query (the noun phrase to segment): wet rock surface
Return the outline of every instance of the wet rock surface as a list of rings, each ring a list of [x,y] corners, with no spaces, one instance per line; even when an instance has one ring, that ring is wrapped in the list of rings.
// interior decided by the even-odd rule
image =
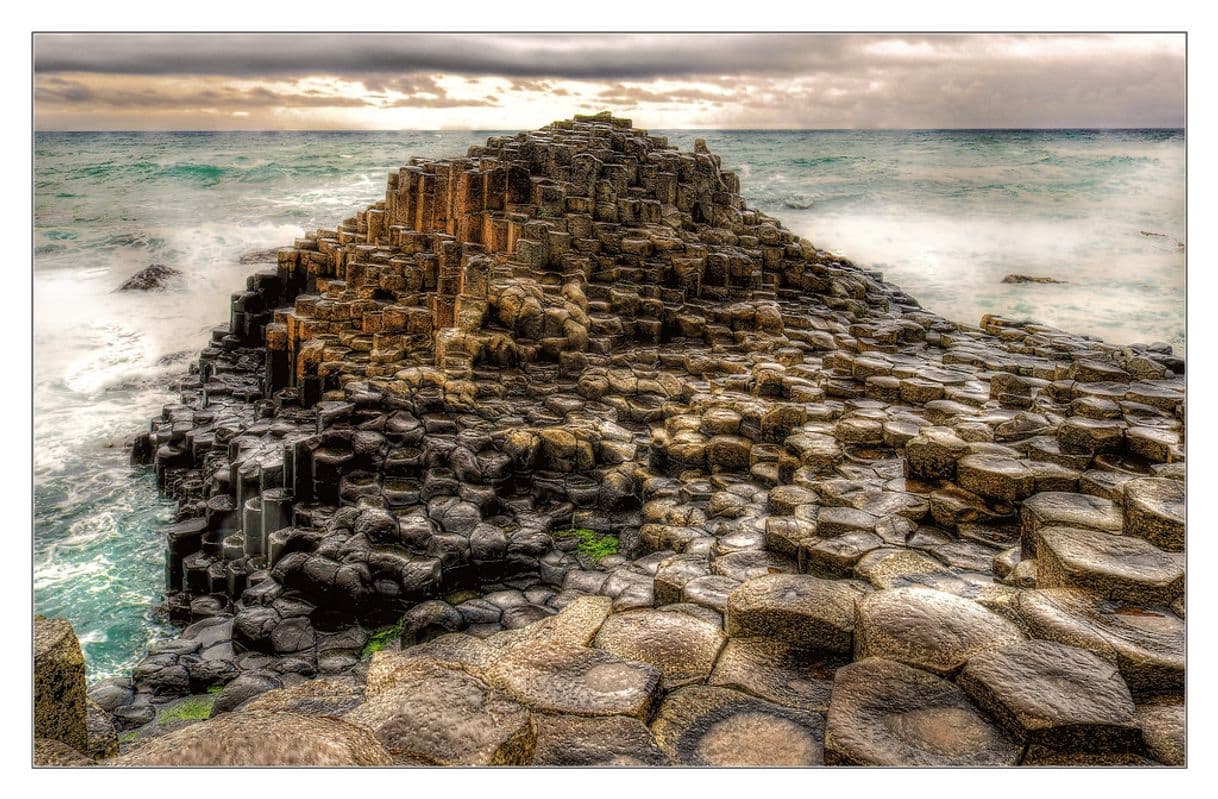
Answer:
[[[276,269],[252,274],[170,404],[132,448],[181,510],[167,532],[167,612],[184,630],[154,647],[131,675],[90,689],[122,733],[141,735],[166,703],[218,690],[216,718],[127,746],[132,756],[158,741],[254,713],[342,719],[370,736],[394,763],[552,763],[567,758],[590,763],[997,765],[1099,757],[1065,732],[1034,751],[1018,737],[1081,725],[1121,731],[1106,757],[1173,763],[1182,749],[1167,712],[1140,710],[1183,697],[1184,363],[1160,345],[1117,347],[1034,323],[988,315],[975,327],[938,318],[876,273],[817,248],[743,202],[739,179],[699,142],[690,153],[605,115],[491,140],[458,159],[413,161],[390,175],[384,201],[278,251]],[[1103,678],[1114,697],[1123,683],[1139,713],[1087,716],[1100,659],[1116,667]],[[1024,695],[1047,680],[1077,717],[1041,719]],[[1059,643],[1075,655],[1048,660],[1036,642]]]
[[[183,274],[180,270],[161,264],[153,264],[129,277],[117,290],[122,291],[145,291],[160,290],[166,288],[174,279],[178,278]]]

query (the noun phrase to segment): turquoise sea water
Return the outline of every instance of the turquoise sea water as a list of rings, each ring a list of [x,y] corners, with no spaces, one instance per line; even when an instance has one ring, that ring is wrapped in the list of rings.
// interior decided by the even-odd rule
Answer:
[[[256,267],[237,264],[242,253],[288,244],[305,230],[333,224],[382,196],[386,172],[413,156],[453,156],[489,134],[466,132],[347,132],[339,133],[40,133],[35,135],[34,384],[35,483],[34,586],[36,612],[70,618],[82,639],[92,676],[108,675],[132,664],[159,627],[147,611],[163,591],[163,556],[158,530],[173,508],[158,498],[150,473],[128,467],[124,445],[172,396],[167,383],[187,365],[183,355],[203,347],[211,327],[227,319],[228,297]],[[932,311],[973,325],[987,311],[1032,318],[1117,343],[1170,341],[1184,353],[1185,139],[1180,131],[862,131],[768,132],[658,131],[684,149],[700,136],[741,176],[745,199],[817,244],[882,271]],[[154,262],[185,271],[181,284],[161,293],[113,293],[123,279]],[[1066,285],[1009,285],[1000,278],[1011,272],[1057,277]]]

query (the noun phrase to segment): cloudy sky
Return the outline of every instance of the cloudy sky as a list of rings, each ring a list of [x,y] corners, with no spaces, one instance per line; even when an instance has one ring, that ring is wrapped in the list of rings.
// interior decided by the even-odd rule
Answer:
[[[661,34],[373,34],[40,34],[35,36],[35,125],[40,130],[158,129],[530,129],[556,118],[608,109],[650,128],[834,128],[1183,127],[1185,123],[1185,44],[1183,35]]]

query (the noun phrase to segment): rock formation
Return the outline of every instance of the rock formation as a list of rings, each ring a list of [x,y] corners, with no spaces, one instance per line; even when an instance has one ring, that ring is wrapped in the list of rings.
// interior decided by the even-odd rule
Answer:
[[[1166,345],[1116,347],[1033,323],[988,316],[975,328],[933,316],[879,275],[815,248],[742,200],[739,181],[701,141],[685,153],[619,119],[598,114],[487,142],[461,158],[412,162],[390,174],[384,201],[279,251],[276,271],[253,274],[171,404],[132,450],[182,507],[167,533],[167,610],[188,628],[154,647],[129,678],[100,684],[90,694],[127,730],[150,722],[169,699],[223,688],[195,740],[230,713],[271,713],[293,735],[302,715],[343,716],[400,763],[977,764],[1180,761],[1184,667],[1183,364]],[[372,763],[386,756],[343,726],[333,758]],[[150,753],[145,763],[177,758],[190,730]],[[215,762],[234,762],[246,751],[234,743]]]
[[[118,289],[118,291],[147,291],[164,289],[171,280],[178,278],[183,274],[180,270],[160,264],[152,264],[128,278]]]

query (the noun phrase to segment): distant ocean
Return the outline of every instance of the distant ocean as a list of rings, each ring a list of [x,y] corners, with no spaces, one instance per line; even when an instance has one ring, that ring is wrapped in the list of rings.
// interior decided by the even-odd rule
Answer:
[[[163,592],[163,554],[158,527],[172,516],[172,504],[159,499],[150,473],[128,467],[124,445],[173,396],[166,386],[227,316],[229,296],[257,266],[238,265],[240,254],[289,244],[306,230],[331,226],[383,195],[385,174],[411,157],[456,155],[492,134],[484,132],[282,132],[278,133],[39,133],[35,135],[34,328],[35,610],[71,619],[84,645],[92,677],[110,674],[134,664],[147,641],[161,632],[148,610]],[[1185,352],[1185,139],[1183,131],[1124,130],[1120,131],[657,131],[685,150],[699,136],[740,176],[746,200],[820,246],[884,273],[933,312],[972,325],[986,312],[1029,318],[1116,343],[1167,341]],[[184,270],[183,285],[163,293],[113,293],[128,276],[154,262]],[[1064,285],[1013,285],[1000,282],[1010,272],[1068,280]]]

